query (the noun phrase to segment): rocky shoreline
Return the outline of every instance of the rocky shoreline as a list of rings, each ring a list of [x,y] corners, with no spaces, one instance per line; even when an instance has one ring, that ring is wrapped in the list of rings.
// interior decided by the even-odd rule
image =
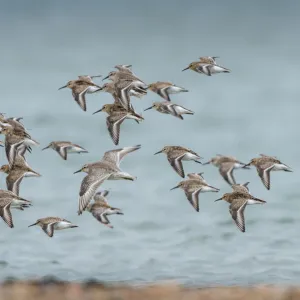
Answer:
[[[92,300],[156,300],[160,299],[167,300],[249,300],[295,300],[300,299],[300,289],[295,287],[262,286],[250,287],[224,287],[202,288],[190,288],[171,283],[158,284],[145,286],[135,287],[128,285],[116,284],[112,285],[94,282],[76,283],[63,282],[52,280],[45,280],[43,281],[8,281],[1,284],[0,289],[0,299],[11,300],[83,300],[87,299]]]

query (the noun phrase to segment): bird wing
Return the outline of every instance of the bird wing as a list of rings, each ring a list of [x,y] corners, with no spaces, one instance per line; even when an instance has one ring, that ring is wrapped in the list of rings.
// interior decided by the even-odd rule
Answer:
[[[22,141],[17,143],[11,144],[8,141],[7,143],[7,138],[5,141],[5,148],[6,156],[10,166],[12,166],[14,162],[18,147],[23,143]]]
[[[168,155],[168,160],[170,164],[173,168],[180,176],[184,178],[185,176],[181,160],[185,155],[186,153],[183,154],[175,157],[175,156]]]
[[[122,123],[126,118],[127,117],[127,113],[121,113],[123,114],[117,113],[119,114],[113,114],[107,117],[106,122],[109,133],[115,145],[118,145],[119,141],[120,131],[120,127]]]
[[[86,176],[84,178],[81,184],[81,186],[79,194],[79,208],[78,213],[80,216],[85,209],[94,195],[99,186],[112,174],[107,172],[107,170],[101,168],[99,169],[91,172]]]
[[[201,192],[201,188],[198,189],[191,192],[187,190],[185,192],[186,196],[188,200],[197,212],[199,212],[199,193]]]
[[[24,152],[25,154],[26,148],[24,147],[19,147],[19,148],[17,152],[16,153],[14,160],[14,164],[13,162],[14,167],[25,167],[30,168],[30,167],[27,162],[25,157],[24,156]],[[21,148],[23,149],[19,150]]]
[[[70,145],[66,146],[68,145],[64,146],[59,146],[55,148],[57,149],[55,149],[58,154],[65,160],[67,160],[67,150],[69,146]]]
[[[167,101],[171,101],[170,96],[169,98],[168,90],[170,86],[165,86],[167,87],[159,88],[157,90],[157,94],[163,98]]]
[[[105,190],[102,191],[98,192],[97,192],[94,197],[94,201],[97,202],[103,202],[107,204],[108,204],[108,203],[105,197],[109,194],[109,191]]]
[[[247,204],[247,200],[243,200],[245,201],[240,201],[231,203],[229,207],[229,210],[232,217],[240,231],[245,232],[245,228],[244,211]],[[239,199],[237,200],[242,200],[240,199]]]
[[[189,179],[193,179],[200,180],[203,182],[206,182],[203,176],[202,177],[203,172],[201,173],[191,173],[187,174],[187,176]]]
[[[53,237],[54,229],[54,225],[58,222],[52,222],[54,223],[45,224],[42,226],[42,230],[50,237]]]
[[[224,163],[220,165],[219,170],[219,171],[221,175],[228,184],[231,185],[236,184],[236,182],[234,176],[233,177],[234,164],[230,163]]]
[[[232,187],[233,191],[236,192],[249,193],[249,188],[247,186],[249,182],[246,183],[242,185],[243,184],[233,184]]]
[[[86,112],[86,104],[85,95],[89,87],[90,86],[82,85],[78,85],[80,86],[75,86],[72,90],[72,94],[74,98],[74,99],[84,112],[85,110]]]
[[[109,219],[107,217],[107,213],[106,213],[108,208],[104,206],[97,206],[97,207],[92,209],[92,215],[101,223],[105,225],[110,228],[114,228],[113,227],[110,223]]]
[[[134,86],[133,81],[131,80],[121,80],[121,81],[115,84],[117,97],[119,98],[120,102],[125,109],[129,110],[130,108],[130,91]]]
[[[15,171],[17,170],[12,170],[6,178],[6,182],[7,188],[8,190],[13,192],[14,194],[19,195],[19,190],[20,184],[26,173],[26,171],[21,173],[22,172]]]
[[[11,213],[10,209],[11,201],[8,202],[10,203],[8,203],[4,206],[0,207],[0,215],[1,217],[7,225],[11,228],[13,228],[14,227]]]
[[[260,177],[265,187],[269,190],[270,188],[270,171],[273,169],[274,165],[273,163],[268,163],[261,166],[257,166],[257,170],[258,174]]]
[[[122,160],[126,155],[139,149],[140,149],[141,145],[138,145],[134,146],[126,147],[109,151],[105,152],[103,157],[102,160],[102,161],[116,164],[117,167],[119,167]]]

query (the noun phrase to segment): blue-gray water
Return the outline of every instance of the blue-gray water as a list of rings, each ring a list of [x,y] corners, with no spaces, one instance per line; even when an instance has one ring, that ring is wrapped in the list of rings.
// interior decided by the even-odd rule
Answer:
[[[165,280],[175,280],[183,283],[201,285],[236,284],[241,285],[265,283],[296,284],[299,280],[299,213],[300,209],[298,132],[300,106],[299,95],[299,2],[223,1],[140,1],[1,1],[0,21],[1,25],[1,110],[11,116],[23,116],[25,125],[40,144],[27,158],[33,169],[41,173],[43,177],[25,179],[21,186],[21,196],[33,201],[34,206],[23,212],[13,211],[15,228],[11,229],[0,221],[0,280],[11,276],[22,279],[53,275],[65,280],[79,281],[91,278],[110,282],[123,281],[137,284]],[[106,150],[115,148],[106,129],[105,114],[91,115],[103,105],[111,101],[111,95],[103,93],[87,96],[88,112],[83,112],[73,100],[70,90],[56,90],[81,74],[107,74],[117,64],[132,64],[134,72],[147,83],[159,80],[168,80],[186,88],[191,92],[172,96],[173,101],[195,111],[195,115],[186,117],[184,121],[152,111],[144,112],[145,121],[139,125],[132,121],[125,121],[121,129],[120,146],[143,145],[140,150],[127,156],[122,165],[123,169],[138,177],[137,182],[106,181],[103,187],[110,190],[109,200],[112,205],[123,209],[125,216],[112,216],[111,221],[115,228],[111,230],[100,224],[88,213],[77,216],[78,191],[84,174],[72,174],[85,163],[98,160]],[[250,190],[254,195],[267,201],[265,206],[251,206],[246,209],[246,233],[242,234],[232,222],[226,202],[212,202],[230,189],[213,166],[204,166],[191,162],[184,162],[185,173],[203,171],[208,182],[222,190],[218,193],[200,194],[200,213],[195,213],[181,190],[168,191],[182,179],[171,168],[164,155],[153,156],[163,145],[189,146],[206,160],[217,153],[233,155],[245,162],[262,153],[275,155],[294,169],[294,173],[279,172],[271,174],[271,190],[267,191],[254,170],[238,170],[235,174],[238,182],[250,181]],[[181,72],[183,68],[203,54],[220,56],[219,63],[231,69],[232,73],[208,77],[191,71]],[[63,217],[78,224],[79,228],[57,232],[51,240],[37,227],[26,228],[38,218],[52,215]],[[53,150],[41,151],[51,140],[70,140],[88,149],[90,154],[74,155],[64,162]],[[161,98],[150,91],[142,100],[133,99],[133,104],[139,112]],[[5,176],[0,174],[1,188],[5,188]],[[1,161],[5,164],[5,155],[1,149]]]

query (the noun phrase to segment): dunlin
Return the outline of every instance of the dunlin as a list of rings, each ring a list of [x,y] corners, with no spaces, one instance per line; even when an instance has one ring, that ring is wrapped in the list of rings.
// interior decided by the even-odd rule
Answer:
[[[22,130],[13,129],[12,127],[5,127],[1,129],[0,133],[5,135],[5,150],[7,158],[9,165],[13,165],[16,154],[19,153],[20,155],[24,155],[25,151],[29,149],[30,146],[35,145],[35,146],[40,144],[39,143],[32,139],[29,134]]]
[[[182,164],[182,160],[192,160],[196,162],[201,164],[200,160],[201,158],[199,155],[190,149],[184,147],[178,146],[166,146],[161,150],[154,154],[165,153],[170,164],[173,168],[180,176],[184,178],[185,177],[183,168]]]
[[[105,83],[101,88],[101,92],[102,91],[109,93],[113,96],[114,100],[114,104],[117,104],[123,107],[125,111],[126,110],[128,110],[122,104],[120,99],[119,98],[117,94],[117,90],[115,87],[115,86],[114,82],[107,82],[109,83]],[[134,96],[140,98],[145,94],[143,93],[144,94],[135,91],[136,90],[132,90],[134,89],[130,90],[129,96]],[[132,107],[131,103],[130,106]]]
[[[192,62],[188,67],[182,70],[183,71],[190,69],[198,73],[204,74],[208,76],[219,73],[230,73],[230,70],[218,65],[214,64],[210,64],[204,63],[200,61],[195,61],[197,62]]]
[[[125,80],[120,80],[116,82],[115,83],[116,92],[121,104],[127,109],[129,110],[130,108],[130,96],[133,90],[140,94],[146,94],[146,92],[143,84],[139,81],[129,79],[129,80],[123,79]]]
[[[228,184],[232,185],[236,183],[235,179],[233,175],[233,171],[236,169],[245,168],[245,164],[241,162],[234,157],[230,156],[218,155],[214,157],[209,161],[205,163],[203,163],[203,165],[212,164],[217,167],[219,168],[219,172],[224,179]]]
[[[199,212],[199,193],[202,192],[217,192],[220,190],[207,184],[205,180],[203,178],[201,172],[201,175],[194,173],[186,175],[190,178],[180,182],[178,185],[171,189],[172,190],[176,189],[177,188],[181,188],[185,193],[188,200],[197,212]]]
[[[261,157],[255,158],[252,159],[249,164],[245,165],[245,167],[250,166],[252,165],[256,167],[258,174],[260,177],[265,187],[269,190],[270,190],[270,172],[273,171],[279,171],[292,172],[292,169],[283,163],[275,157],[268,156],[261,153]]]
[[[50,148],[54,150],[65,160],[67,160],[67,153],[71,154],[72,153],[79,153],[77,154],[84,153],[88,153],[88,151],[82,147],[76,144],[72,143],[68,141],[53,141],[46,147],[41,150],[44,150]]]
[[[98,91],[102,88],[101,87],[92,82],[89,78],[85,76],[81,76],[81,78],[77,80],[73,80],[69,81],[66,85],[58,89],[69,88],[72,90],[72,94],[74,98],[74,99],[81,108],[82,110],[86,111],[86,104],[85,95],[86,93],[90,94]]]
[[[40,177],[41,175],[30,168],[30,167],[27,163],[24,157],[18,154],[17,155],[13,164],[12,166],[6,165],[1,166],[0,171],[5,173],[9,175],[6,177],[6,181],[7,189],[17,195],[19,195],[19,191],[20,185],[24,177]]]
[[[37,220],[36,223],[33,224],[28,226],[29,227],[37,225],[41,227],[44,232],[50,237],[53,237],[54,231],[55,230],[61,230],[65,229],[78,227],[78,226],[73,224],[69,221],[62,218],[56,217],[45,217],[47,218],[42,218]]]
[[[231,193],[227,193],[222,196],[223,197],[214,201],[218,201],[223,200],[225,201],[229,203],[230,203],[229,210],[230,213],[237,226],[240,230],[240,231],[245,232],[245,226],[244,211],[247,205],[258,204],[263,204],[267,202],[265,201],[254,197],[248,193],[244,192],[233,192]]]
[[[170,82],[158,82],[160,81],[148,85],[148,89],[155,93],[156,93],[163,98],[168,101],[172,101],[171,100],[169,96],[171,94],[176,94],[182,92],[188,92],[188,90],[184,88],[177,86]]]
[[[25,199],[15,194],[11,191],[5,190],[1,190],[0,188],[0,199],[8,199],[12,201],[11,206],[11,208],[20,209],[18,210],[23,210],[23,208],[27,208],[27,207],[31,206],[31,201]]]
[[[106,104],[99,110],[93,113],[94,114],[100,112],[106,112],[108,115],[106,122],[108,130],[113,141],[117,146],[119,142],[120,131],[120,127],[124,120],[127,119],[133,119],[138,123],[144,119],[142,116],[137,114],[134,110],[132,106],[130,110],[129,111],[126,109],[121,105],[117,103],[113,103],[115,104]]]
[[[120,112],[115,112],[109,115],[106,120],[107,127],[110,135],[115,145],[119,145],[120,129],[121,125],[125,119],[131,119],[135,120],[139,122],[145,119],[141,116],[131,111],[126,112],[118,111]]]
[[[31,202],[20,197],[14,194],[13,192],[4,190],[0,190],[0,216],[9,227],[12,228],[14,227],[11,213],[10,209],[13,208],[21,210],[31,205]]]
[[[87,206],[99,187],[106,179],[111,180],[119,180],[121,179],[134,181],[137,178],[123,171],[119,167],[121,161],[124,157],[127,154],[140,149],[141,145],[130,147],[126,147],[119,149],[109,151],[105,152],[103,158],[98,162],[87,164],[83,166],[80,170],[73,173],[84,172],[88,174],[82,181],[80,190],[79,195],[79,207],[78,214],[80,215],[85,210]]]
[[[121,101],[117,93],[117,89],[114,82],[107,82],[109,83],[105,83],[101,88],[101,92],[102,91],[109,93],[113,96],[115,104],[116,103],[120,103],[121,105]],[[129,96],[133,96],[135,97],[140,98],[147,94],[147,93],[146,89],[135,89],[134,87],[130,90],[129,95]]]
[[[110,228],[114,228],[113,227],[110,223],[109,219],[106,217],[109,215],[116,214],[123,215],[122,211],[118,208],[111,207],[108,203],[105,197],[108,193],[108,191],[97,192],[94,198],[95,202],[87,206],[86,210],[92,214],[99,222]]]
[[[194,112],[179,105],[172,103],[168,101],[163,101],[165,102],[154,102],[152,106],[144,110],[145,111],[152,109],[154,109],[161,113],[168,114],[169,114],[183,120],[183,114],[188,114],[193,115],[194,113]]]
[[[107,79],[113,80],[115,93],[120,102],[126,109],[130,109],[130,96],[132,92],[133,91],[138,94],[143,95],[148,94],[146,90],[147,86],[144,82],[134,75],[130,73],[126,72],[118,71],[119,72],[113,71],[111,72],[110,72],[108,76],[103,79],[103,80],[109,78]]]

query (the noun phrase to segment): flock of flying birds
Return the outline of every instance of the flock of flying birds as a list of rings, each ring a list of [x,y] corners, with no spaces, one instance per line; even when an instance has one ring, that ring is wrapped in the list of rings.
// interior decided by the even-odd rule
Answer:
[[[130,65],[116,65],[116,71],[111,72],[102,80],[109,79],[110,81],[101,86],[97,85],[92,79],[102,76],[79,76],[77,80],[72,80],[59,89],[70,88],[74,99],[84,112],[86,109],[86,94],[103,91],[111,94],[114,100],[112,104],[106,104],[96,112],[107,112],[106,126],[115,146],[119,143],[121,124],[127,119],[133,119],[138,123],[145,119],[135,111],[131,101],[132,97],[142,98],[150,90],[165,100],[161,102],[154,102],[152,106],[144,110],[154,109],[162,113],[171,115],[182,120],[184,114],[194,114],[191,110],[171,102],[170,95],[189,91],[184,88],[175,85],[170,82],[156,82],[148,85],[133,73]],[[6,137],[4,145],[8,164],[1,166],[0,171],[7,174],[6,180],[7,190],[0,190],[0,215],[7,225],[12,228],[14,227],[10,208],[22,210],[31,206],[31,202],[19,196],[20,184],[24,177],[40,177],[39,173],[35,172],[28,164],[25,157],[26,151],[31,152],[33,146],[40,145],[29,134],[19,118],[6,118],[4,114],[0,114],[0,133]],[[97,192],[101,184],[106,180],[129,180],[133,181],[137,178],[120,169],[120,164],[125,155],[140,149],[140,145],[112,150],[105,152],[101,160],[94,163],[87,164],[75,173],[82,172],[88,173],[82,181],[79,193],[79,202],[78,215],[88,210],[99,222],[113,229],[108,217],[113,214],[123,214],[120,209],[110,206],[106,199],[108,191],[104,190]],[[234,170],[240,168],[247,169],[251,166],[255,167],[265,187],[270,190],[270,172],[279,170],[291,172],[290,168],[275,157],[264,155],[253,159],[247,164],[241,162],[234,157],[221,155],[217,155],[205,164],[211,164],[217,167],[224,180],[231,185],[233,192],[224,194],[219,200],[223,200],[229,203],[229,211],[240,231],[245,232],[244,210],[247,205],[254,204],[262,204],[266,202],[251,195],[247,186],[248,182],[244,184],[237,184],[233,175]],[[199,193],[208,192],[218,192],[218,189],[208,184],[201,173],[189,173],[187,177],[171,190],[179,188],[185,192],[186,197],[195,210],[199,212]],[[172,168],[183,178],[185,177],[182,161],[191,160],[201,164],[201,157],[193,150],[180,146],[166,146],[157,153],[165,153]],[[229,73],[230,71],[216,63],[216,57],[202,57],[197,61],[191,63],[185,70],[189,69],[201,74],[209,76],[219,73]],[[39,218],[32,226],[39,225],[49,237],[53,236],[54,231],[78,226],[65,219],[56,217]],[[54,141],[42,150],[50,148],[56,151],[62,159],[67,160],[67,155],[73,153],[85,153],[89,152],[82,147],[69,141]]]

